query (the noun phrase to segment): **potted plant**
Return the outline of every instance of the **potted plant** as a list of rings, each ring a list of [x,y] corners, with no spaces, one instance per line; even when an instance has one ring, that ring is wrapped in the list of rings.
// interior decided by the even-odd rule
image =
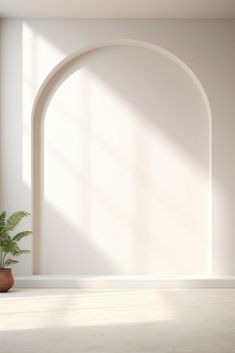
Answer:
[[[14,283],[14,279],[12,275],[12,270],[8,266],[19,262],[13,258],[23,254],[28,253],[30,250],[20,249],[18,242],[23,238],[28,236],[33,232],[29,231],[22,231],[12,236],[11,233],[18,225],[24,217],[29,216],[29,213],[23,211],[19,211],[15,212],[8,218],[6,218],[6,213],[4,210],[0,215],[0,292],[6,292],[12,287]]]

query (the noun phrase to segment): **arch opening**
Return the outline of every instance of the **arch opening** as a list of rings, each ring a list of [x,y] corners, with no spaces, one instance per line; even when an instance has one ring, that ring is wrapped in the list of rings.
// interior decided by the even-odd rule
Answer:
[[[33,110],[33,136],[32,143],[33,155],[32,182],[33,188],[33,220],[34,242],[33,248],[34,274],[41,273],[40,266],[41,257],[40,250],[43,247],[41,242],[42,238],[43,224],[42,219],[43,215],[44,193],[44,175],[45,171],[44,166],[44,118],[58,90],[69,77],[73,76],[81,62],[86,61],[90,54],[98,53],[101,49],[105,51],[110,48],[130,48],[143,49],[155,54],[167,62],[173,64],[173,68],[177,67],[176,80],[178,72],[182,72],[186,74],[193,86],[199,94],[204,111],[204,115],[207,119],[208,129],[206,133],[208,138],[208,147],[207,151],[208,161],[206,174],[208,171],[208,188],[206,196],[208,198],[206,208],[208,224],[206,226],[207,237],[206,258],[204,262],[205,274],[210,274],[211,258],[211,204],[212,144],[212,126],[210,106],[205,91],[200,82],[193,72],[179,59],[169,52],[152,44],[133,40],[115,40],[109,42],[98,44],[81,50],[62,61],[49,75],[40,89],[36,98]],[[125,271],[125,265],[120,272],[117,265],[118,259],[115,264],[112,274],[136,274],[135,271]],[[135,223],[134,229],[137,233],[142,224]],[[147,141],[150,137],[151,133],[151,125],[146,134]],[[139,243],[137,254],[141,256],[141,246]],[[164,273],[164,265],[160,274],[170,273],[170,268]],[[101,266],[102,270],[106,266],[110,266],[108,261]],[[129,253],[126,248],[126,260],[128,264]],[[110,75],[106,75],[105,80],[109,80]],[[154,145],[155,141],[153,137],[153,146],[160,147],[159,145]],[[90,274],[102,274],[102,272],[98,273],[93,272]],[[151,112],[147,111],[147,116],[151,115]],[[157,262],[154,267],[161,266]],[[185,166],[186,165],[182,165],[181,173]],[[143,173],[139,169],[136,173]],[[176,161],[172,160],[168,164],[173,163]],[[152,207],[156,206],[153,200]],[[178,274],[181,274],[179,265]],[[142,129],[142,125],[136,129]],[[194,149],[195,155],[198,149]],[[149,243],[152,245],[152,240],[150,239]],[[163,115],[168,113],[164,110]],[[184,268],[181,273],[185,274]],[[172,101],[168,103],[175,105]],[[137,274],[141,273],[139,268]],[[172,74],[176,74],[173,69]],[[141,197],[137,202],[141,202]],[[173,89],[172,95],[175,94]],[[160,213],[161,209],[157,208]],[[106,252],[110,251],[109,247]],[[123,247],[123,243],[119,246]],[[142,272],[146,274],[150,272]],[[100,114],[103,114],[101,109]],[[187,160],[186,164],[190,163]],[[190,185],[193,185],[194,180]],[[155,272],[153,267],[153,274]],[[196,145],[195,143],[192,150]],[[127,56],[131,53],[127,53]],[[169,126],[164,127],[169,128]]]

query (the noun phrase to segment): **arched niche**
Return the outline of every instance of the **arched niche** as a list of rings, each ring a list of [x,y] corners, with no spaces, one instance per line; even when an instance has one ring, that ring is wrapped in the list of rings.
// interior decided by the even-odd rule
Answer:
[[[33,133],[32,143],[33,227],[34,234],[33,247],[34,274],[135,274],[209,274],[211,261],[211,218],[212,124],[210,106],[204,89],[197,77],[186,64],[170,52],[153,44],[132,40],[115,40],[97,44],[80,50],[59,63],[48,76],[42,85],[35,100],[32,117]],[[118,215],[131,231],[125,229],[118,223],[113,225],[115,229],[121,228],[117,238],[121,241],[118,246],[113,236],[104,254],[102,248],[107,242],[107,234],[113,233],[109,228],[103,240],[103,245],[96,242],[106,232],[102,228],[97,235],[93,233],[89,241],[95,243],[88,246],[82,245],[82,239],[75,243],[76,230],[62,224],[58,226],[67,234],[74,233],[74,238],[68,239],[69,247],[53,235],[53,239],[45,245],[44,235],[48,238],[57,231],[52,225],[60,221],[65,210],[54,216],[46,205],[45,198],[45,182],[44,178],[51,163],[45,160],[47,166],[44,170],[44,149],[47,148],[44,139],[45,116],[50,113],[50,108],[58,93],[71,78],[84,66],[88,66],[89,70],[115,92],[114,94],[132,107],[126,117],[134,114],[148,117],[145,126],[135,125],[135,145],[144,164],[148,157],[143,151],[145,144],[149,144],[146,148],[168,151],[156,156],[156,166],[161,159],[159,168],[164,170],[159,178],[159,185],[153,184],[160,174],[153,168],[155,157],[151,157],[150,169],[153,173],[149,179],[146,171],[139,165],[128,158],[123,162],[126,168],[128,162],[137,178],[136,187],[140,191],[146,183],[147,193],[133,191],[135,199],[136,217],[110,201],[108,197],[95,186],[103,203],[107,203],[106,207]],[[134,95],[129,93],[135,90],[135,86],[131,86],[130,81],[136,80],[133,75],[128,82],[128,76],[133,67],[138,74],[136,83],[140,90]],[[61,254],[63,266],[56,272],[56,264],[47,272],[48,264],[57,262]],[[102,109],[110,103],[105,99],[97,108],[101,117],[104,115]],[[119,54],[123,70],[117,70],[115,62]],[[143,239],[136,246],[135,254],[130,254],[135,247],[134,236]],[[111,148],[109,152],[113,159],[118,158],[115,148]],[[154,111],[155,94],[161,109]],[[88,187],[86,196],[93,187],[91,182],[84,181]],[[127,249],[122,234],[126,233],[129,244]],[[84,259],[77,263],[74,248],[78,248],[78,258]],[[43,257],[48,259],[47,264],[43,267],[41,263]],[[154,86],[157,81],[156,76],[162,84]],[[141,131],[145,131],[145,138],[144,143]],[[167,203],[163,206],[171,211],[165,211],[161,205]],[[60,249],[57,255],[53,247]],[[100,94],[99,90],[94,93],[96,97]],[[163,200],[168,193],[168,202]],[[152,225],[148,228],[148,217]],[[155,130],[159,137],[153,137]],[[149,66],[153,72],[147,73]],[[195,94],[195,102],[190,99]],[[172,157],[174,153],[182,157]],[[129,200],[124,200],[123,204],[128,204]],[[140,219],[145,211],[145,219]],[[153,66],[156,58],[156,71]],[[127,81],[121,84],[125,76]],[[148,251],[144,248],[148,242]],[[148,102],[152,91],[153,97]],[[73,260],[66,262],[66,257]],[[148,84],[153,88],[150,92]],[[66,263],[70,263],[65,271]],[[192,197],[188,196],[191,189]],[[144,62],[144,68],[139,64]],[[99,73],[95,72],[97,65]],[[122,191],[124,199],[126,192]],[[194,220],[188,222],[188,217]],[[97,223],[92,227],[97,229]],[[82,249],[79,253],[79,243]],[[95,263],[90,267],[89,262]],[[47,225],[45,230],[45,216]],[[137,80],[142,77],[142,81]]]

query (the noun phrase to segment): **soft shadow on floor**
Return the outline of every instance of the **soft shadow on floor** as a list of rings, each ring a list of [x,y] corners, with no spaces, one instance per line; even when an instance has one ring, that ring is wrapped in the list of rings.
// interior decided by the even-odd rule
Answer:
[[[165,353],[234,353],[235,339],[235,290],[229,289],[157,290],[153,289],[135,290],[98,290],[56,289],[32,289],[22,290],[18,289],[11,293],[0,296],[0,353],[39,353],[86,352],[94,353],[98,352],[107,353],[113,352],[120,353],[152,352]]]

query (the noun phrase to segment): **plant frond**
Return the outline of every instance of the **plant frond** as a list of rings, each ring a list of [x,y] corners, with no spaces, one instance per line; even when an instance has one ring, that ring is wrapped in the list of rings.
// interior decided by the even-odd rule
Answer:
[[[30,253],[31,250],[29,249],[23,249],[21,250],[23,254]]]
[[[31,233],[32,235],[32,231],[23,231],[15,235],[12,239],[13,241],[17,241],[17,242],[21,240],[21,239],[30,235]]]
[[[24,217],[29,216],[29,213],[24,211],[19,211],[15,212],[8,218],[4,227],[6,232],[14,230],[15,228],[20,222]]]
[[[3,268],[9,265],[18,263],[18,261],[11,257],[18,256],[22,254],[30,253],[30,250],[22,249],[19,247],[18,242],[23,238],[28,236],[33,233],[30,231],[22,231],[18,233],[13,236],[10,236],[10,232],[14,230],[23,218],[29,215],[29,213],[24,211],[20,211],[14,212],[6,221],[6,211],[0,213],[0,267]]]
[[[11,248],[9,249],[8,253],[13,255],[14,256],[19,256],[21,254],[21,250],[17,244],[16,242],[12,242]]]
[[[4,210],[0,215],[0,227],[1,227],[5,225],[6,217],[6,213]]]
[[[30,250],[26,249],[20,249],[20,251],[19,255],[30,253]]]
[[[19,245],[14,245],[14,247],[12,247],[11,251],[8,252],[14,256],[17,256],[31,252],[29,251],[31,250],[21,249],[17,246]]]
[[[8,266],[12,264],[16,264],[19,262],[17,260],[11,259],[7,259],[5,262],[5,266]]]
[[[7,241],[7,242],[11,240],[11,238],[8,233],[2,233],[0,237],[0,247],[1,245],[1,244]]]
[[[7,253],[9,249],[13,248],[11,247],[13,246],[11,237],[7,234],[3,234],[0,238],[0,246],[3,252]]]
[[[0,246],[2,250],[2,252],[6,254],[10,254],[14,256],[18,256],[27,252],[29,251],[21,250],[16,241],[12,241],[14,240],[9,236],[8,235],[5,239],[0,241]]]

